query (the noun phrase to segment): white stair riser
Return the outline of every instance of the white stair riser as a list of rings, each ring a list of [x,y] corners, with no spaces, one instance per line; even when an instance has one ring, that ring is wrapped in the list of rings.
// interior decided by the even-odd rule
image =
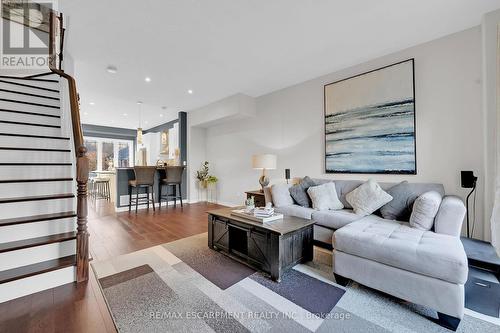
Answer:
[[[26,179],[41,178],[39,179],[48,178],[63,178],[72,177],[72,171],[73,167],[71,165],[67,166],[52,166],[0,166],[0,180],[13,179]]]
[[[33,201],[9,203],[4,203],[0,204],[0,215],[2,219],[13,218],[46,214],[50,214],[55,212],[68,211],[75,211],[76,207],[74,198],[64,198],[66,199],[49,200]]]
[[[61,101],[52,99],[35,96],[31,96],[22,94],[0,91],[0,98],[2,99],[6,99],[13,100],[21,102],[27,102],[39,104],[59,107],[60,106],[60,102]]]
[[[61,149],[70,149],[71,147],[70,140],[51,139],[45,138],[20,137],[12,136],[4,136],[0,135],[0,147],[21,147],[38,148]]]
[[[74,282],[76,279],[76,270],[74,266],[42,274],[37,275],[23,279],[14,281],[8,283],[0,284],[0,303],[31,294],[60,286],[65,284]]]
[[[61,128],[46,127],[36,126],[23,125],[13,124],[0,123],[0,133],[21,134],[28,133],[32,135],[53,136],[57,136],[55,137],[61,136],[62,131]]]
[[[50,244],[40,246],[2,253],[0,253],[0,271],[19,267],[50,260],[72,255],[76,254],[76,239],[63,242]]]
[[[72,162],[72,157],[75,157],[69,152],[57,152],[51,151],[47,152],[43,151],[20,151],[0,150],[0,161],[3,161],[13,163],[26,163],[30,162],[37,163],[61,163]]]
[[[0,243],[4,243],[33,238],[76,231],[76,218],[67,218],[65,219],[53,220],[22,224],[1,227],[0,238]]]
[[[0,101],[0,109],[4,109],[21,111],[38,113],[43,114],[56,115],[60,115],[61,113],[60,109],[44,107],[40,106],[26,104],[11,102],[4,101]]]
[[[34,196],[47,195],[54,195],[64,193],[71,193],[75,190],[76,186],[76,181],[67,181],[61,182],[46,182],[24,183],[14,183],[0,184],[0,199],[10,198],[15,197]]]
[[[58,90],[60,89],[60,85],[59,82],[54,82],[38,81],[30,80],[14,79],[10,78],[6,79],[7,78],[2,78],[3,81],[14,82],[24,84],[28,84],[28,85],[51,89]],[[46,77],[46,79],[51,79],[53,78]]]
[[[4,89],[14,91],[45,96],[50,97],[60,98],[59,96],[59,92],[50,91],[46,90],[22,86],[15,84],[6,83],[1,81],[5,81],[5,79],[0,78],[0,85],[0,89]],[[36,87],[38,85],[31,84],[28,82],[24,83],[23,84],[31,85]]]
[[[38,124],[51,125],[60,126],[61,122],[60,118],[49,117],[33,115],[29,114],[24,114],[9,112],[0,111],[0,121],[11,121],[16,122],[33,123]],[[24,134],[23,132],[19,134]]]

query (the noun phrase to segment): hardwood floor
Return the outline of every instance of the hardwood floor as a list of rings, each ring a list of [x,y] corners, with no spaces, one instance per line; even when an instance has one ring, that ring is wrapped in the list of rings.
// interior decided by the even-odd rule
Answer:
[[[154,212],[142,210],[137,213],[115,213],[111,205],[101,201],[96,206],[89,209],[90,250],[93,260],[103,260],[120,255],[194,235],[207,231],[207,218],[206,211],[222,207],[218,205],[201,203],[174,207],[158,209]],[[77,284],[69,284],[48,290],[0,304],[0,332],[116,332],[113,322],[109,313],[95,277],[91,270],[89,282]]]

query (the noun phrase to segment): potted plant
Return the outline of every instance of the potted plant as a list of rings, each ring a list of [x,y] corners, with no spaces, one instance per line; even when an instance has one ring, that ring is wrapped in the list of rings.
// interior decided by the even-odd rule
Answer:
[[[255,200],[254,196],[250,196],[252,197],[246,199],[245,202],[245,212],[248,213],[252,213],[255,208]]]
[[[207,184],[210,185],[214,185],[218,182],[218,178],[216,176],[210,175],[209,175],[207,179]]]
[[[201,169],[196,172],[196,177],[199,183],[200,188],[205,189],[206,189],[209,184],[214,184],[218,181],[217,177],[214,176],[209,174],[209,162],[205,161],[202,165]]]

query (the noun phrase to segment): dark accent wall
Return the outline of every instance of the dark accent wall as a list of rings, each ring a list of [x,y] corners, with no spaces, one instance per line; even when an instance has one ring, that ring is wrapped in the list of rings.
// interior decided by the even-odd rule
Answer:
[[[180,121],[178,120],[180,119],[176,119],[163,124],[162,124],[146,130],[144,130],[144,133],[154,133],[159,132],[173,128],[174,124]]]
[[[82,128],[83,130],[84,136],[90,136],[104,138],[122,139],[131,140],[136,140],[137,131],[133,129],[129,129],[112,127],[95,125],[87,124],[82,124]]]
[[[179,126],[179,139],[180,159],[180,163],[183,164],[187,159],[187,112],[178,112]],[[183,179],[182,188],[183,198],[187,196],[187,187],[188,177],[187,172],[187,168],[183,175]]]

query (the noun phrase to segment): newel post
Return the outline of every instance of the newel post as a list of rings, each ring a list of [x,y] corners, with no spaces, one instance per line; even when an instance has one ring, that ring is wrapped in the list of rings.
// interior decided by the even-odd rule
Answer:
[[[76,166],[77,170],[76,174],[77,184],[77,247],[76,251],[77,261],[77,282],[82,282],[88,280],[89,268],[89,234],[87,228],[87,218],[88,214],[87,203],[87,185],[89,170],[89,161],[86,155],[87,150],[84,146],[80,146],[77,151],[77,161]]]

